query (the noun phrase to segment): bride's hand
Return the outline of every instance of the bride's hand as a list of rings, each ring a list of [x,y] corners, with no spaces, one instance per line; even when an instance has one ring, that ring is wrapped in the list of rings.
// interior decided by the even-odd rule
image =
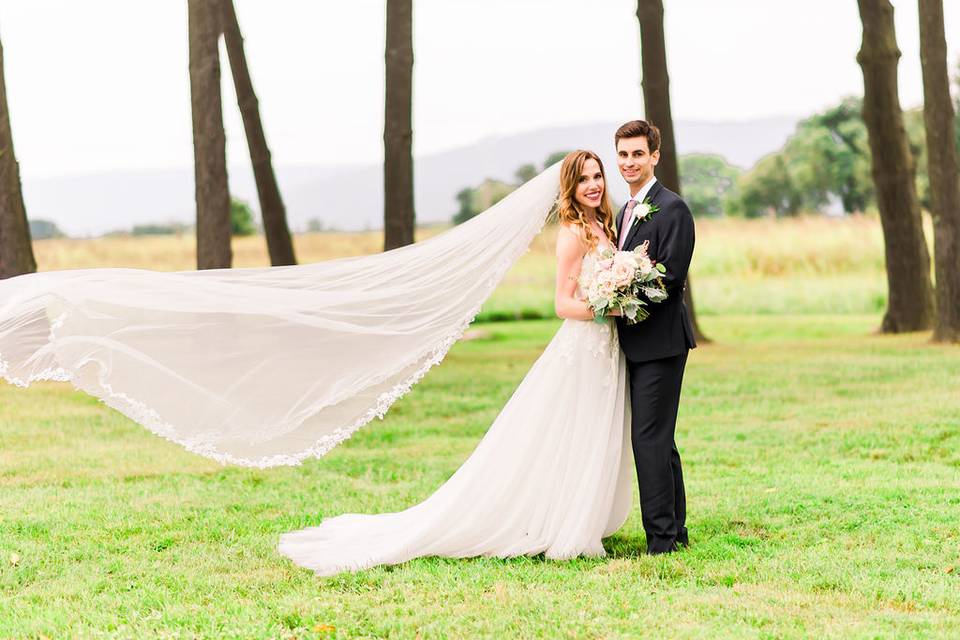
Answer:
[[[623,316],[619,308],[614,308],[612,309],[607,311],[606,316],[611,317],[619,317]]]

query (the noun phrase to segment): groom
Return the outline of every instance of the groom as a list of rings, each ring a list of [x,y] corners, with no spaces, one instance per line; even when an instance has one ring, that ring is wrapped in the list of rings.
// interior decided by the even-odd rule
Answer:
[[[685,498],[680,456],[674,438],[683,373],[689,349],[696,347],[688,311],[683,301],[685,282],[694,247],[694,221],[688,206],[678,195],[660,184],[654,176],[654,169],[659,160],[660,134],[658,128],[640,119],[623,124],[615,133],[618,167],[629,188],[631,197],[617,215],[618,245],[621,250],[632,250],[649,240],[648,253],[652,260],[665,266],[666,274],[663,279],[668,295],[665,301],[647,306],[650,316],[638,324],[628,325],[623,318],[617,318],[619,341],[627,360],[632,413],[632,444],[639,482],[642,519],[647,541],[647,554],[674,552],[678,545],[688,545]]]

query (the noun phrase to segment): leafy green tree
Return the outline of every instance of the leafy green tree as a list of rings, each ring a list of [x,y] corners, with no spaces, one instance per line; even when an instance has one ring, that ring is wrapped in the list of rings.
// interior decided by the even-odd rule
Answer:
[[[519,185],[526,183],[538,174],[538,171],[535,165],[531,163],[527,163],[518,168],[514,175],[517,180]]]
[[[453,220],[455,224],[460,224],[491,207],[515,190],[517,185],[512,184],[488,178],[475,188],[467,188],[460,191],[456,196],[460,204],[460,211],[455,215]]]
[[[474,188],[466,187],[455,195],[460,207],[458,213],[453,216],[453,224],[460,224],[468,220],[473,217],[478,213],[475,208],[473,202],[473,198]]]
[[[773,153],[762,158],[749,173],[743,175],[737,180],[736,194],[728,198],[726,210],[731,214],[751,218],[767,216],[783,217],[797,214],[800,210],[803,199],[788,169],[783,153]]]
[[[180,235],[192,230],[192,225],[176,222],[168,223],[153,223],[134,225],[128,235],[137,236],[168,235]],[[124,234],[127,232],[120,232]]]
[[[52,221],[43,219],[28,219],[30,237],[35,240],[55,238],[63,238],[68,236]]]
[[[773,154],[780,156],[783,166],[778,170],[769,159],[761,169],[759,163],[741,178],[752,189],[747,202],[742,201],[734,188],[725,196],[733,213],[741,215],[759,215],[758,211],[768,208],[783,216],[792,208],[767,204],[765,198],[792,204],[799,197],[799,209],[816,210],[835,197],[839,198],[846,213],[861,212],[876,204],[876,192],[871,170],[871,154],[866,125],[862,117],[863,101],[861,97],[849,97],[839,103],[798,123],[796,130],[781,150]],[[914,164],[916,189],[920,204],[929,211],[931,204],[926,141],[922,107],[902,112],[909,150]],[[779,170],[791,184],[784,184],[780,194],[775,194],[771,183]],[[955,117],[955,137],[960,150],[960,111]],[[956,107],[960,110],[960,64],[958,64]],[[765,175],[755,178],[751,175],[759,168]],[[690,198],[684,186],[685,197]]]
[[[466,187],[455,195],[460,210],[452,217],[453,224],[461,224],[500,201],[520,186],[537,175],[538,171],[534,163],[528,163],[519,167],[515,172],[516,184],[509,183],[488,178],[476,187]],[[567,152],[557,152],[548,157],[546,166],[552,164],[551,160],[555,158],[563,159]]]
[[[800,193],[804,208],[816,209],[828,201],[831,194],[839,197],[846,212],[862,212],[875,196],[871,175],[870,154],[866,128],[862,116],[862,99],[850,97],[838,104],[799,123],[797,129],[784,148],[785,160],[795,186]]]
[[[744,171],[740,168],[730,164],[721,156],[708,154],[688,154],[679,157],[679,171],[684,198],[695,216],[718,217],[724,215],[724,200],[735,186],[738,178]]]
[[[791,192],[785,200],[790,202],[799,197],[799,209],[816,210],[835,197],[839,198],[846,213],[861,212],[876,202],[876,194],[871,172],[871,156],[866,127],[862,115],[862,98],[850,96],[839,103],[798,123],[796,131],[776,155],[780,156],[792,186],[783,189]],[[918,109],[903,113],[911,153],[915,162],[917,187],[921,202],[926,206],[929,196],[922,110]],[[769,164],[762,169],[767,173],[760,182],[768,181],[777,174]],[[742,203],[732,203],[737,211],[745,213]],[[764,189],[769,196],[772,192],[768,183]],[[783,208],[773,207],[782,214]]]
[[[233,198],[231,202],[230,212],[231,216],[231,230],[233,236],[247,236],[255,234],[257,230],[253,212],[248,204],[244,201]]]
[[[557,151],[552,153],[548,156],[544,162],[544,169],[564,159],[564,157],[571,151],[567,150],[568,151]]]
[[[474,196],[474,201],[478,211],[481,212],[493,206],[502,200],[516,189],[516,185],[492,179],[486,179],[476,190]]]

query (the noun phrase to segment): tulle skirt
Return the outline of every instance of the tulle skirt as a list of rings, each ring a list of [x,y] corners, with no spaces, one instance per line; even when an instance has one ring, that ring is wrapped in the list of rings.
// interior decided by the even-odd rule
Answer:
[[[630,440],[626,371],[613,323],[566,320],[471,454],[453,476],[424,501],[400,512],[371,515],[347,514],[323,520],[321,525],[281,535],[279,553],[323,576],[385,564],[396,564],[421,556],[467,557],[478,556],[503,557],[544,554],[551,559],[605,555],[601,539],[619,529],[631,509],[634,468]]]

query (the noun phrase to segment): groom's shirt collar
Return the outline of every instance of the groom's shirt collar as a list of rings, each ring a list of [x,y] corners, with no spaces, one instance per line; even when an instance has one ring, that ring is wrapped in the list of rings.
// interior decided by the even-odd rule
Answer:
[[[631,197],[630,200],[635,200],[639,203],[643,202],[644,198],[646,197],[650,190],[656,182],[656,177],[652,176],[640,189],[635,197]]]

